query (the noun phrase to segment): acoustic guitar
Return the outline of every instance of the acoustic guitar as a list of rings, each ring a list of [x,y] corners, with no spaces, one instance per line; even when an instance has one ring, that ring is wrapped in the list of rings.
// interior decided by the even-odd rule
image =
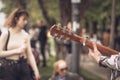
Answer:
[[[85,47],[86,46],[92,49],[93,49],[92,40],[91,42],[88,38],[86,41],[84,39],[84,38],[74,33],[68,29],[65,29],[56,25],[53,25],[50,29],[50,34],[56,38],[62,39],[65,40],[70,40],[77,41],[79,43],[83,44],[84,42],[85,41]],[[108,56],[116,54],[120,53],[119,52],[110,48],[105,46],[101,44],[98,44],[96,43],[98,49],[101,53],[103,55]]]

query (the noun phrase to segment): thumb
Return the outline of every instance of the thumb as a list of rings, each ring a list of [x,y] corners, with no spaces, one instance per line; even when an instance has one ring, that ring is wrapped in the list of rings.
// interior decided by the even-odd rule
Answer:
[[[89,47],[89,53],[90,55],[94,53],[93,49],[90,49]]]
[[[89,47],[89,53],[93,52],[92,51]]]
[[[96,51],[98,50],[97,47],[96,43],[94,41],[93,44],[93,50]]]

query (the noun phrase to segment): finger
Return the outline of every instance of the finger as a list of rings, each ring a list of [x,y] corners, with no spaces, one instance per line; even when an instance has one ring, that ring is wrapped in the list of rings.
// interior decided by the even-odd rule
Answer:
[[[91,49],[89,47],[89,52],[91,52]]]
[[[92,56],[93,56],[93,50],[91,49],[89,49],[89,55]]]
[[[39,80],[36,76],[35,79],[35,80]]]
[[[97,51],[98,50],[97,47],[96,43],[94,41],[93,43],[93,47],[94,51]]]
[[[89,53],[92,53],[93,51],[93,50],[89,48]]]
[[[38,79],[34,77],[34,80],[36,80]]]

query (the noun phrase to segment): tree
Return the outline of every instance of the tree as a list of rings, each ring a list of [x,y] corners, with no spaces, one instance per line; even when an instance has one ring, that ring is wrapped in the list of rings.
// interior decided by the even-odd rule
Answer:
[[[101,31],[102,29],[101,33],[103,30],[109,29],[107,28],[111,28],[107,26],[110,24],[109,18],[110,19],[112,7],[111,4],[113,3],[109,0],[104,0],[106,1],[99,0],[95,1],[97,0],[90,0],[90,2],[88,10],[87,10],[85,15],[84,16],[86,20],[87,18],[88,23],[91,24],[91,22],[96,21],[97,21],[100,26],[101,26],[100,29]],[[117,20],[120,14],[120,4],[119,6],[120,0],[116,0],[116,18]],[[117,26],[116,27],[118,30]]]
[[[44,5],[48,3],[48,2],[47,0],[45,1],[46,0],[42,1],[44,0],[38,0],[38,2],[42,12],[42,14],[44,17],[44,18],[50,26],[51,27],[54,23],[55,25],[56,21],[54,17],[50,15],[49,16],[48,10],[49,12],[51,11],[47,9],[51,6],[50,4],[49,7],[47,7]],[[51,5],[53,6],[56,5],[57,1],[56,0],[52,0],[50,1],[49,1],[49,3],[53,3],[51,2],[55,3]],[[52,10],[53,12],[55,11],[53,10]],[[54,14],[55,14],[55,13],[54,12]]]
[[[115,32],[114,34],[115,30],[115,14],[116,10],[115,6],[116,8],[115,0],[112,0],[112,9],[111,20],[111,24],[110,31],[111,29],[110,36],[110,47],[113,48],[114,48],[114,42],[115,36],[114,38]]]
[[[48,12],[45,7],[44,4],[43,0],[38,0],[40,7],[42,11],[42,13],[44,17],[48,24],[54,23],[51,21],[55,20],[49,16],[48,13]]]
[[[46,20],[42,11],[39,3],[38,0],[2,0],[2,2],[4,5],[2,9],[1,8],[1,12],[4,12],[7,16],[14,8],[19,7],[27,8],[26,9],[26,11],[27,9],[30,15],[30,24],[29,22],[30,25],[35,24],[33,23],[37,21],[35,20],[41,19],[45,21],[49,24],[50,23],[52,24],[51,25],[54,25],[51,23],[51,22],[53,22],[54,23],[55,22],[59,22],[59,16],[58,1],[56,0],[50,0],[48,3],[48,0],[43,0],[43,4],[47,12],[48,16],[49,18],[50,16],[50,21],[52,21],[50,22],[47,21],[47,19]],[[50,26],[48,26],[50,27],[52,26]]]
[[[67,25],[68,22],[71,21],[71,0],[59,0],[59,4],[60,12],[60,19],[61,25],[62,27]],[[69,4],[69,5],[68,6],[68,4]]]
[[[6,0],[2,0],[2,2],[4,5],[2,9],[0,10],[3,12],[7,14],[9,14],[11,11],[12,10],[17,7],[21,7],[25,9],[27,8],[27,3],[28,5],[29,0],[11,0],[13,1],[9,0],[10,1]],[[14,3],[13,4],[13,2],[14,2]]]
[[[88,4],[90,4],[90,0],[81,0],[80,7],[80,19],[83,19],[85,16],[85,14],[88,9],[90,5]]]

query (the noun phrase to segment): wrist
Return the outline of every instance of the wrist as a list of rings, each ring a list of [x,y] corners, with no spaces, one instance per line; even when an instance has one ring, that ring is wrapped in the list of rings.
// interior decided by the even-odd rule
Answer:
[[[33,72],[36,74],[39,74],[39,71],[38,70]]]
[[[99,65],[99,66],[106,67],[108,67],[103,64],[103,63],[107,57],[105,56],[100,56],[98,61]]]
[[[15,54],[19,54],[20,53],[19,49],[15,49],[14,52],[15,50]]]

